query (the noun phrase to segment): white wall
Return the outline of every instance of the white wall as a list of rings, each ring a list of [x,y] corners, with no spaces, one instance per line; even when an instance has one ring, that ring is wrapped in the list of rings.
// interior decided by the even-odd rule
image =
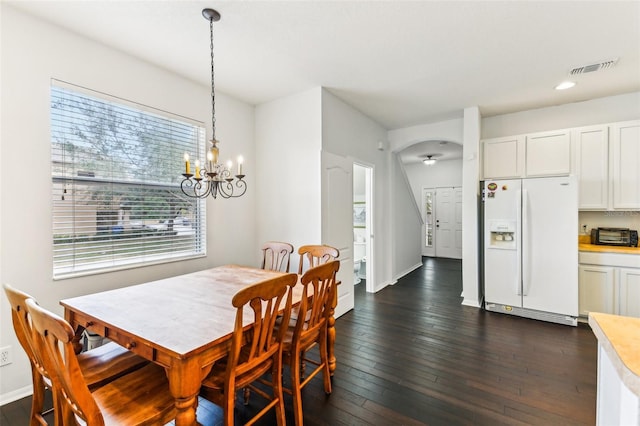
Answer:
[[[397,153],[408,147],[417,143],[432,140],[443,140],[457,143],[462,145],[463,137],[463,119],[453,119],[446,121],[413,126],[405,128],[390,130],[387,135],[389,142],[391,151]]]
[[[391,191],[393,195],[391,215],[387,221],[389,228],[393,229],[391,244],[393,248],[394,273],[393,280],[394,284],[401,277],[422,265],[422,220],[420,211],[407,184],[406,174],[398,157],[394,154],[392,158],[392,172]]]
[[[454,160],[438,161],[433,166],[425,166],[422,162],[407,164],[404,167],[415,199],[418,206],[422,204],[422,188],[452,187],[462,187],[462,159],[452,159]]]
[[[479,144],[481,131],[480,114],[478,107],[470,107],[464,109],[464,118],[463,169],[463,242],[462,257],[463,301],[464,305],[479,307],[482,295],[480,287],[479,270],[479,261],[480,257],[479,242],[478,206],[479,196]]]
[[[210,124],[210,89],[131,57],[26,15],[1,3],[1,92],[0,195],[2,205],[0,231],[0,282],[11,284],[31,294],[46,308],[61,313],[60,299],[172,276],[230,262],[254,264],[256,222],[254,218],[256,185],[253,128],[254,118],[253,107],[217,93],[217,130],[223,156],[233,158],[241,152],[245,157],[249,188],[245,196],[236,200],[212,200],[208,201],[207,220],[208,225],[207,258],[57,281],[52,280],[51,169],[49,117],[50,99],[50,78],[56,78],[168,111]],[[8,301],[0,296],[0,346],[12,345],[13,363],[0,369],[0,404],[31,393],[30,365],[13,332]],[[242,230],[242,238],[237,238],[237,230]]]
[[[374,170],[374,186],[373,190],[374,208],[374,221],[373,225],[375,262],[375,281],[374,286],[375,292],[395,281],[396,274],[408,267],[404,264],[414,265],[420,261],[419,251],[406,250],[405,247],[412,247],[411,242],[401,237],[392,242],[393,228],[389,223],[395,223],[392,217],[398,209],[406,208],[405,204],[399,205],[394,204],[393,188],[409,195],[408,189],[405,184],[399,186],[395,185],[399,176],[392,173],[390,163],[392,156],[388,150],[378,151],[379,142],[386,146],[387,131],[379,124],[345,103],[327,90],[323,90],[323,149],[337,155],[350,158],[355,161],[372,166]],[[413,229],[409,222],[401,225]],[[403,256],[408,251],[409,255]]]
[[[255,128],[256,156],[259,160],[256,172],[256,178],[260,184],[257,199],[256,219],[258,223],[257,236],[258,245],[270,240],[285,241],[294,245],[296,251],[300,245],[321,243],[321,175],[320,162],[322,145],[321,104],[321,88],[316,88],[302,93],[279,99],[256,107],[256,123]],[[295,251],[291,261],[292,268],[297,271],[298,257]]]

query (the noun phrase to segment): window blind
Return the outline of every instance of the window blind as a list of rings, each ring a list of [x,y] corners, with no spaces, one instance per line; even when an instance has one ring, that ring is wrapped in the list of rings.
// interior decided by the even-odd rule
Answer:
[[[181,117],[54,80],[51,89],[51,132],[53,221],[53,277],[58,278],[139,266],[206,255],[206,201],[185,197],[180,188],[184,151],[203,159],[205,136],[203,124]]]

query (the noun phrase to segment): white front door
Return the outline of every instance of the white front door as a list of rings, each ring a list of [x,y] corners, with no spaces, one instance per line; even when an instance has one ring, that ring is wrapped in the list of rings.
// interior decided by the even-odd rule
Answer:
[[[436,207],[435,235],[436,257],[442,257],[462,259],[462,188],[436,188]]]
[[[321,177],[322,193],[321,207],[322,213],[322,243],[336,247],[340,252],[341,265],[336,278],[342,283],[338,286],[338,301],[335,313],[336,318],[354,308],[354,281],[353,274],[354,270],[353,249],[353,180],[352,176],[353,162],[346,158],[322,150],[322,173]]]

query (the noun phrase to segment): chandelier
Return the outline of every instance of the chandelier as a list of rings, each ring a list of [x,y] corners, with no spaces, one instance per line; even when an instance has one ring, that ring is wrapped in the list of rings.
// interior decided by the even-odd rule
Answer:
[[[185,168],[184,178],[181,184],[181,191],[190,198],[205,198],[210,194],[214,199],[219,195],[223,198],[241,197],[246,191],[247,187],[242,169],[243,165],[243,158],[238,156],[237,173],[233,175],[233,164],[229,160],[226,165],[219,163],[219,142],[216,138],[215,111],[214,57],[213,42],[213,22],[220,20],[221,15],[214,9],[207,8],[202,11],[203,16],[210,22],[211,73],[212,132],[211,147],[207,152],[205,161],[202,165],[199,159],[195,159],[195,173],[192,175],[189,153],[184,154]]]

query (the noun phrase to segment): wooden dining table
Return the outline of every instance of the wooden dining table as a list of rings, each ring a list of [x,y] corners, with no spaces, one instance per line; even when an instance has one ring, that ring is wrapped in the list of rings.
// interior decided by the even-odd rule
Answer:
[[[177,411],[175,422],[177,426],[197,424],[196,408],[198,395],[202,380],[210,371],[213,364],[226,355],[230,346],[234,326],[236,311],[231,302],[234,295],[241,289],[284,273],[237,265],[227,265],[160,280],[98,293],[61,300],[60,304],[64,307],[66,319],[76,331],[77,350],[81,350],[80,340],[84,329],[98,334],[165,368]],[[335,339],[334,319],[332,314],[330,321],[329,344],[330,369],[333,374],[336,365],[333,347]],[[302,296],[302,285],[295,285],[293,292],[293,303],[299,303]],[[248,309],[243,320],[247,328],[254,320]]]

